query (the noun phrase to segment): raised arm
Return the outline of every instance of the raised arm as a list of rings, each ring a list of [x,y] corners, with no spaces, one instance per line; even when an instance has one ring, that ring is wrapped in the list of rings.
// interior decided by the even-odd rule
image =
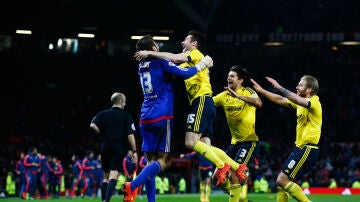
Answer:
[[[291,101],[296,104],[304,107],[308,107],[309,106],[309,102],[306,98],[302,97],[295,93],[288,90],[283,87],[274,79],[270,77],[266,77],[267,80],[272,84],[275,89],[280,90],[278,91],[282,93],[282,95]]]
[[[251,79],[250,79],[253,84],[253,87],[257,92],[261,94],[269,100],[274,103],[278,105],[285,106],[283,107],[288,107],[287,102],[287,98],[284,97],[266,90],[261,87],[255,80]]]
[[[228,90],[231,94],[233,96],[257,108],[261,108],[262,106],[262,102],[260,98],[258,97],[250,97],[237,94],[235,91],[228,87],[224,87],[224,89]]]
[[[134,58],[135,56],[136,61],[139,61],[145,58],[150,57],[154,57],[170,60],[175,63],[179,63],[188,62],[188,60],[187,56],[182,53],[174,54],[175,53],[165,52],[161,52],[153,51],[141,50],[143,51],[138,51],[136,52]]]

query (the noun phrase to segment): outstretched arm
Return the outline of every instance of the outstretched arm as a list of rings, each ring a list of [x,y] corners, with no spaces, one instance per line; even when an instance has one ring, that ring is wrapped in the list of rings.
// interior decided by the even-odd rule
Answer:
[[[145,58],[150,57],[154,57],[170,60],[175,63],[177,63],[188,62],[188,58],[183,54],[181,53],[175,54],[167,52],[163,52],[151,51],[141,50],[143,51],[138,51],[136,52],[134,58],[135,56],[136,61],[139,61]]]
[[[228,90],[231,94],[233,96],[239,99],[244,101],[249,104],[257,108],[263,107],[262,106],[262,102],[260,98],[258,97],[250,97],[237,94],[235,91],[228,87],[224,87],[224,89]]]
[[[308,107],[309,105],[309,101],[306,99],[302,97],[297,94],[290,91],[281,86],[276,80],[270,77],[266,77],[267,80],[272,84],[274,88],[280,91],[283,95],[285,97],[296,104],[304,107]]]
[[[287,98],[284,97],[266,90],[261,87],[255,80],[251,79],[250,79],[253,84],[253,87],[257,92],[261,94],[269,100],[274,103],[278,105],[285,106],[283,107],[288,107],[287,102]]]

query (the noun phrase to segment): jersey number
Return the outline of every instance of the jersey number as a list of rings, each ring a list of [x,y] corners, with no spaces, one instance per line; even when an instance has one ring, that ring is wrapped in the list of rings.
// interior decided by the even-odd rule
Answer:
[[[151,74],[149,72],[145,72],[143,73],[138,73],[140,74],[140,78],[141,86],[143,90],[144,94],[148,94],[153,92],[153,89],[151,81]]]
[[[296,163],[297,162],[293,160],[292,159],[288,165],[288,168],[292,169]]]
[[[194,123],[195,119],[195,114],[188,114],[187,121],[187,123]]]

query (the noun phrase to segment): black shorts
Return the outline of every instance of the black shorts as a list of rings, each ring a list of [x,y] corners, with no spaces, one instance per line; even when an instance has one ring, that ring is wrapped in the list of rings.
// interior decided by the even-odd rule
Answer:
[[[282,169],[282,172],[286,174],[291,180],[301,177],[313,167],[319,156],[319,150],[317,146],[309,145],[307,145],[301,148],[297,147],[293,149],[290,155],[286,161]]]
[[[189,132],[201,133],[205,136],[209,137],[210,139],[212,138],[213,130],[213,123],[215,119],[216,113],[216,109],[215,105],[211,96],[206,95],[196,98],[192,103],[191,108],[189,113],[187,117],[186,131]]]
[[[256,141],[246,141],[235,144],[230,144],[226,151],[226,154],[234,160],[239,163],[243,163],[248,164],[255,158],[259,151],[258,144],[258,142]]]
[[[102,167],[104,171],[104,172],[108,172],[111,170],[115,170],[123,172],[122,163],[122,161],[125,156],[128,152],[129,148],[127,143],[125,142],[126,141],[122,142],[117,141],[117,142],[102,143],[101,149],[101,153]]]

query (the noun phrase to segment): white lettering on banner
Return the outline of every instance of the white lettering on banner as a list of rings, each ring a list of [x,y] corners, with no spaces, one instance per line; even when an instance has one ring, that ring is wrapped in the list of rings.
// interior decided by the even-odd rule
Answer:
[[[233,34],[228,34],[216,35],[216,41],[220,43],[248,43],[269,42],[329,42],[352,41],[360,41],[360,32],[354,33],[350,33],[346,34],[342,32],[330,32],[326,33],[316,32],[314,33],[275,33],[265,34],[251,33],[239,34],[241,33]]]
[[[259,42],[259,34],[237,34],[236,37],[236,42]]]
[[[327,33],[326,36],[327,41],[343,41],[344,39],[344,35],[345,37],[344,33]]]

